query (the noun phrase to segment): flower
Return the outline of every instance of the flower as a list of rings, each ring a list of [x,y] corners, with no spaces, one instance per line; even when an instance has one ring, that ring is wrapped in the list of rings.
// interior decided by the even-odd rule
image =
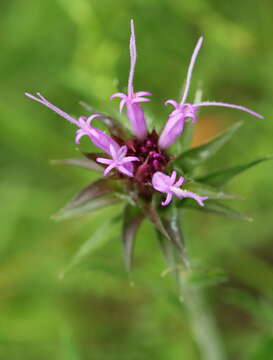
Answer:
[[[185,120],[189,117],[193,122],[197,120],[197,111],[204,106],[220,106],[234,108],[247,112],[256,117],[263,118],[260,114],[241,106],[219,102],[198,102],[194,104],[186,102],[188,95],[194,65],[203,41],[202,36],[198,41],[191,58],[187,74],[185,87],[180,104],[174,100],[166,100],[165,105],[169,104],[174,107],[160,136],[155,129],[149,131],[140,103],[150,101],[145,97],[153,94],[142,91],[134,93],[133,80],[136,62],[136,44],[133,19],[131,22],[130,54],[131,61],[128,85],[128,94],[118,93],[113,94],[111,98],[121,97],[120,112],[126,104],[128,119],[131,123],[133,131],[131,138],[124,137],[121,131],[113,131],[113,127],[106,125],[110,131],[110,135],[92,125],[95,118],[105,119],[105,115],[95,113],[87,117],[81,116],[77,119],[71,116],[51,103],[38,92],[36,96],[26,93],[27,96],[49,108],[78,127],[74,141],[78,144],[83,136],[88,136],[93,144],[104,151],[106,157],[99,157],[95,154],[90,154],[92,159],[95,158],[98,163],[104,165],[104,176],[108,175],[112,170],[116,170],[122,179],[128,179],[124,186],[124,192],[137,192],[137,198],[153,199],[155,191],[168,194],[166,200],[162,202],[163,206],[169,205],[174,195],[180,199],[191,198],[197,202],[200,206],[204,206],[204,202],[208,197],[199,195],[187,190],[180,188],[184,181],[184,177],[180,176],[176,182],[177,172],[172,170],[171,177],[165,173],[171,171],[176,165],[171,163],[175,158],[165,150],[173,144],[183,131]],[[115,127],[119,122],[114,119],[108,119]]]
[[[36,101],[41,103],[54,111],[58,114],[79,127],[79,128],[76,132],[75,143],[79,145],[80,139],[84,136],[88,136],[95,146],[100,148],[109,155],[112,156],[112,159],[97,158],[97,161],[104,164],[110,164],[107,168],[104,173],[106,175],[114,168],[115,168],[122,173],[132,177],[133,165],[131,162],[138,161],[138,157],[125,157],[127,151],[127,147],[125,146],[120,147],[119,144],[103,131],[92,126],[91,125],[92,121],[96,118],[102,117],[100,114],[94,114],[88,117],[80,116],[78,120],[75,119],[51,103],[44,97],[39,93],[37,93],[38,98],[28,93],[25,95]]]
[[[203,42],[203,37],[200,37],[195,48],[191,58],[187,74],[185,88],[182,95],[181,101],[182,102],[178,103],[174,100],[166,100],[165,105],[169,104],[173,106],[174,110],[170,114],[167,122],[163,130],[159,139],[159,146],[161,149],[165,149],[172,145],[183,131],[185,121],[187,118],[191,118],[193,122],[197,122],[197,113],[200,107],[207,106],[219,106],[237,109],[248,113],[254,116],[259,118],[263,118],[263,116],[245,107],[238,105],[221,102],[213,102],[207,101],[203,102],[199,102],[195,104],[187,103],[186,102],[188,95],[192,74],[196,59]]]
[[[183,199],[187,197],[191,198],[198,202],[199,206],[204,206],[203,201],[209,198],[206,196],[200,196],[195,193],[186,190],[180,189],[184,182],[184,177],[180,176],[178,180],[176,181],[177,174],[174,170],[170,176],[169,176],[161,172],[157,172],[153,175],[152,182],[153,187],[158,191],[167,194],[166,200],[160,204],[164,205],[162,206],[167,206],[171,202],[173,195],[176,195],[179,199]]]
[[[134,133],[138,139],[144,139],[147,135],[148,131],[146,122],[143,111],[139,103],[150,101],[144,96],[149,96],[153,95],[150,92],[142,91],[134,93],[133,84],[133,80],[134,74],[137,55],[136,50],[136,45],[134,27],[134,23],[131,19],[131,28],[130,49],[130,53],[131,63],[129,76],[128,83],[128,94],[121,93],[117,93],[113,94],[110,98],[111,99],[118,97],[122,99],[120,103],[120,112],[122,112],[124,105],[126,105],[128,118],[131,123],[132,127]]]
[[[131,163],[131,162],[138,161],[140,160],[138,158],[134,156],[130,156],[126,157],[127,151],[128,151],[127,146],[123,146],[118,149],[118,152],[111,144],[110,146],[110,151],[112,158],[113,159],[99,158],[96,159],[99,163],[108,165],[104,172],[104,175],[107,175],[111,170],[115,168],[122,173],[130,177],[133,177],[133,167]]]

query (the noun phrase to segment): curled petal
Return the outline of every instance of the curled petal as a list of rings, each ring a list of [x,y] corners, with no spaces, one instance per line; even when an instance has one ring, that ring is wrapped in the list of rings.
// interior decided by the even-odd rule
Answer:
[[[110,98],[111,101],[113,98],[122,98],[123,99],[127,97],[127,95],[123,93],[119,92],[118,93],[114,93]]]
[[[183,185],[181,184],[183,184],[185,179],[183,179],[185,178],[181,176],[178,181],[174,183],[174,187],[179,187]]]
[[[91,124],[93,120],[93,119],[102,117],[102,115],[100,114],[93,114],[87,118],[86,123],[87,125],[91,126]]]
[[[120,113],[122,113],[123,108],[126,103],[126,98],[123,98],[120,103],[119,108]]]
[[[175,100],[170,100],[172,99],[165,101],[164,106],[165,104],[165,106],[169,104],[172,105],[175,109],[180,106],[179,105]]]
[[[177,174],[176,171],[172,171],[172,173],[170,179],[172,184],[175,182]]]
[[[80,139],[84,136],[87,135],[83,130],[79,129],[80,130],[77,130],[75,139],[75,143],[78,144],[80,143]]]
[[[172,195],[173,197],[172,193],[168,193],[166,198],[165,201],[164,201],[160,204],[163,206],[165,206],[169,205],[169,204],[172,200]]]

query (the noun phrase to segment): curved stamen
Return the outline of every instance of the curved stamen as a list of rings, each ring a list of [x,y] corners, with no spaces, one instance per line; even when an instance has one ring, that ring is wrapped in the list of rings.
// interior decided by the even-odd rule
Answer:
[[[220,102],[212,102],[206,101],[208,102],[202,102],[194,104],[195,107],[208,106],[216,106],[232,108],[240,110],[248,113],[256,117],[263,119],[264,117],[260,114],[252,110],[242,106],[233,104],[226,103]]]
[[[182,103],[183,105],[187,98],[190,86],[191,79],[193,70],[195,63],[197,57],[203,42],[203,37],[200,37],[195,48],[191,58],[187,74],[186,82],[181,101],[181,105]]]

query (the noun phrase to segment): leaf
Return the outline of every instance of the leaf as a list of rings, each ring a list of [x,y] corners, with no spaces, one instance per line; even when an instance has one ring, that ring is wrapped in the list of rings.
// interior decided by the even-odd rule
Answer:
[[[123,231],[122,235],[123,241],[124,253],[125,265],[128,272],[130,272],[132,263],[134,246],[134,242],[136,237],[137,232],[144,218],[143,214],[140,211],[138,207],[127,204],[124,209],[123,224]]]
[[[92,183],[82,190],[74,197],[69,201],[67,205],[54,215],[52,217],[53,219],[58,220],[62,220],[78,216],[91,211],[113,204],[119,201],[117,197],[113,195],[115,190],[116,190],[115,183],[113,183],[111,179],[107,179],[103,178],[96,181]]]
[[[80,104],[81,105],[88,111],[93,114],[95,113],[101,115],[102,117],[97,119],[99,120],[107,127],[111,134],[119,138],[124,138],[127,133],[127,129],[116,119],[108,115],[98,112],[91,106],[81,101]]]
[[[227,206],[226,205],[215,200],[207,200],[205,201],[205,205],[203,207],[198,205],[194,200],[189,199],[185,199],[177,203],[181,206],[180,207],[193,209],[198,210],[204,212],[210,212],[229,217],[248,221],[252,221],[253,219]]]
[[[177,157],[173,162],[174,166],[179,168],[185,172],[191,172],[192,169],[198,166],[206,161],[216,153],[235,133],[241,126],[244,122],[238,122],[233,125],[222,133],[210,141],[202,145],[186,151]]]
[[[232,199],[240,197],[238,195],[230,194],[226,193],[219,189],[204,183],[198,182],[191,180],[185,184],[185,189],[189,190],[196,193],[201,196],[208,196],[209,199]]]
[[[273,159],[273,155],[269,155],[257,159],[250,162],[246,164],[228,168],[217,171],[214,172],[206,175],[198,179],[200,181],[213,186],[220,187],[224,186],[224,185],[236,176],[245,171],[265,161]]]
[[[87,169],[99,172],[103,172],[104,168],[98,164],[93,160],[89,160],[85,158],[71,158],[69,159],[56,160],[52,160],[51,159],[50,164],[55,165],[69,165]]]
[[[110,239],[113,233],[113,229],[112,225],[120,218],[119,216],[114,218],[104,220],[102,225],[96,229],[96,230],[89,239],[84,242],[77,251],[67,266],[60,275],[61,280],[69,270],[80,263],[85,257],[101,247]]]

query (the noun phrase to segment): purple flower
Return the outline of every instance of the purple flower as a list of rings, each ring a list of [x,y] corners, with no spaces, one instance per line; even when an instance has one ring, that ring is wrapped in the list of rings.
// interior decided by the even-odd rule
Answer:
[[[106,153],[112,157],[112,159],[108,159],[98,158],[97,161],[109,165],[105,171],[105,175],[109,173],[113,168],[115,168],[122,173],[128,176],[133,176],[132,172],[133,170],[133,165],[131,162],[140,160],[136,157],[125,157],[127,150],[126,146],[119,147],[121,146],[107,134],[103,131],[90,125],[95,118],[101,117],[101,114],[93,114],[87,118],[82,116],[77,120],[54,105],[52,104],[40,94],[37,92],[38,98],[26,92],[26,96],[36,101],[41,103],[54,111],[58,114],[79,127],[79,128],[76,132],[75,143],[79,145],[80,139],[84,136],[88,136],[95,146],[99,147]]]
[[[196,194],[192,192],[186,190],[180,189],[184,181],[184,177],[180,176],[176,182],[176,178],[177,174],[174,170],[170,176],[169,176],[161,172],[157,172],[153,175],[152,182],[153,187],[158,191],[167,194],[166,200],[161,204],[164,206],[168,205],[171,201],[174,194],[176,196],[180,199],[187,197],[191,198],[198,202],[199,206],[204,206],[203,201],[208,199],[208,197],[203,197]]]
[[[125,145],[121,147],[117,150],[111,145],[110,146],[110,151],[112,158],[113,159],[103,158],[97,158],[96,161],[102,164],[105,164],[109,166],[104,170],[104,175],[107,175],[111,170],[115,168],[120,172],[130,177],[133,177],[133,166],[130,162],[139,161],[139,159],[138,158],[134,156],[130,156],[126,157],[126,156],[128,149]]]
[[[222,102],[208,102],[210,101],[200,102],[195,104],[187,103],[186,102],[188,95],[192,74],[196,59],[203,42],[203,37],[200,37],[192,55],[190,63],[187,74],[185,88],[180,103],[178,103],[174,100],[166,100],[165,105],[169,104],[173,106],[174,110],[170,114],[167,122],[163,130],[159,139],[159,146],[161,149],[165,149],[172,145],[183,131],[185,121],[187,118],[191,118],[193,122],[197,121],[197,112],[200,107],[207,106],[219,106],[232,108],[241,110],[259,118],[263,118],[263,116],[245,107],[238,105],[230,104]]]
[[[144,139],[148,134],[146,121],[144,115],[144,113],[139,103],[150,101],[144,96],[149,96],[153,95],[149,92],[142,91],[134,93],[133,84],[133,78],[134,74],[137,55],[136,50],[136,45],[134,27],[134,23],[131,19],[131,27],[130,50],[131,63],[128,84],[128,94],[120,93],[116,93],[111,96],[111,100],[117,97],[121,98],[120,107],[120,113],[126,104],[127,114],[128,118],[131,123],[132,127],[134,133],[138,139]]]
[[[74,141],[78,144],[83,136],[88,136],[94,145],[103,150],[107,157],[95,157],[98,163],[105,165],[104,176],[115,170],[121,175],[129,177],[128,188],[131,186],[138,195],[146,199],[151,199],[155,190],[167,194],[167,199],[161,204],[165,206],[171,202],[173,195],[181,199],[188,197],[193,199],[203,206],[203,201],[208,198],[180,188],[184,181],[182,176],[176,181],[176,171],[169,176],[163,173],[169,168],[173,156],[168,154],[166,149],[175,142],[177,138],[183,131],[185,120],[189,117],[194,123],[197,119],[197,111],[204,106],[220,106],[234,108],[247,112],[256,117],[263,118],[260,114],[241,106],[219,102],[198,102],[194,104],[186,102],[188,95],[194,65],[203,41],[202,36],[198,41],[191,58],[187,74],[185,88],[180,103],[173,100],[166,101],[165,105],[170,104],[175,108],[170,114],[160,137],[156,130],[148,132],[146,121],[140,103],[150,101],[145,97],[153,94],[142,91],[134,93],[133,80],[136,62],[136,45],[133,20],[131,20],[130,55],[131,63],[128,84],[128,94],[118,93],[112,95],[111,99],[117,97],[121,98],[120,112],[126,104],[128,118],[131,123],[134,135],[130,138],[124,138],[122,133],[112,131],[114,126],[108,126],[113,137],[93,126],[94,119],[105,116],[98,114],[93,114],[88,117],[80,116],[77,120],[51,103],[38,92],[36,96],[26,93],[27,96],[49,108],[78,127]],[[109,118],[115,126],[118,124],[117,120]]]

